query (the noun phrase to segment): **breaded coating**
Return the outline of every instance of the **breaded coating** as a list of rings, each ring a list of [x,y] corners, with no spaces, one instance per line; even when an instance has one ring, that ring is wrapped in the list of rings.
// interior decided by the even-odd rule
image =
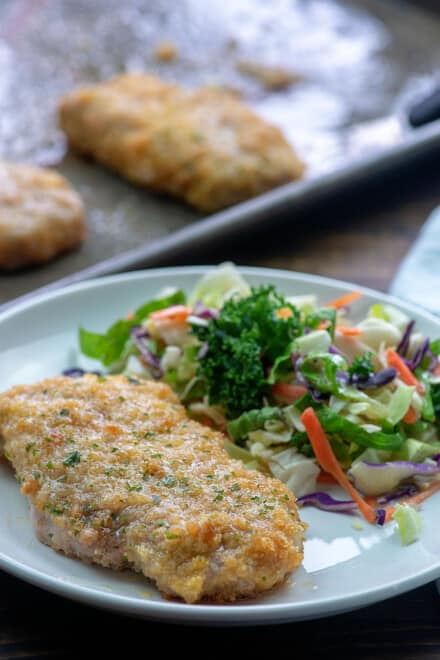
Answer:
[[[78,245],[86,237],[86,225],[83,204],[79,196],[62,176],[49,169],[20,164],[14,164],[0,161],[0,269],[11,270],[33,265],[42,264],[51,260],[60,254]]]
[[[283,581],[302,561],[304,524],[300,521],[294,495],[279,481],[245,469],[239,461],[230,459],[224,449],[222,435],[188,418],[184,409],[166,384],[129,379],[124,376],[99,377],[88,375],[81,378],[54,377],[32,385],[17,386],[0,396],[0,430],[6,455],[15,469],[22,491],[30,501],[37,533],[41,541],[67,554],[114,569],[131,568],[154,580],[162,592],[194,603],[201,600],[229,601],[256,595]]]
[[[265,87],[270,90],[279,90],[286,89],[294,83],[299,81],[301,76],[280,66],[275,66],[267,65],[249,60],[239,60],[236,65],[237,70],[244,74],[253,78],[259,82]]]
[[[161,41],[156,44],[154,49],[154,53],[155,59],[161,62],[169,62],[173,61],[177,58],[178,52],[176,46],[172,42],[168,41]]]
[[[106,82],[74,91],[62,99],[59,110],[60,124],[67,136],[71,148],[81,154],[92,157],[136,184],[175,196],[203,211],[211,212],[247,199],[300,177],[304,168],[278,128],[267,123],[231,94],[219,89],[205,88],[192,92],[149,75],[133,74],[121,76]]]

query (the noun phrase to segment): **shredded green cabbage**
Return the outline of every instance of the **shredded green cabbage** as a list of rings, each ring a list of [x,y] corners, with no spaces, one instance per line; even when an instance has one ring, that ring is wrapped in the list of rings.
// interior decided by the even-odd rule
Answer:
[[[397,504],[393,514],[393,518],[397,524],[397,530],[400,536],[401,541],[404,546],[411,544],[419,539],[422,529],[422,520],[420,515],[412,506],[405,504]]]
[[[232,297],[247,297],[250,293],[250,287],[232,263],[227,262],[220,265],[217,269],[210,271],[201,278],[190,295],[188,301],[189,305],[194,305],[198,301],[209,307],[221,308],[226,300]]]

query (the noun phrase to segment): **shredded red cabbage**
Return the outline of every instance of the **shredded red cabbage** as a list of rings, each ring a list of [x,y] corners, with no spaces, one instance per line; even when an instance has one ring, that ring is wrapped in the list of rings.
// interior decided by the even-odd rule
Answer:
[[[87,371],[81,368],[77,367],[71,367],[73,368],[69,368],[62,371],[62,375],[67,376],[72,378],[76,378],[81,377],[88,373],[89,374],[93,374],[98,376],[102,376],[102,372],[100,371]]]
[[[403,497],[410,497],[417,494],[419,490],[415,484],[405,484],[403,487],[393,492],[388,493],[381,496],[377,498],[377,503],[380,505],[385,505],[394,500],[400,499]]]
[[[132,341],[138,349],[141,355],[142,360],[149,369],[153,378],[156,379],[160,379],[163,374],[159,358],[153,354],[143,340],[151,335],[146,328],[139,326],[132,327],[131,333]]]
[[[219,311],[216,309],[208,307],[204,305],[199,301],[195,303],[192,311],[192,315],[203,319],[210,320],[217,319],[219,315]]]
[[[298,505],[308,505],[313,506],[322,510],[337,512],[344,512],[349,513],[357,511],[357,504],[352,500],[337,500],[327,493],[320,491],[300,496],[297,500]]]
[[[321,391],[313,387],[306,383],[307,388],[313,400],[317,403],[321,403],[328,402],[329,398],[329,394],[321,392]]]
[[[383,470],[393,468],[400,469],[408,471],[408,476],[417,475],[430,475],[440,473],[440,458],[434,458],[435,464],[429,463],[416,463],[409,461],[389,461],[382,463],[374,463],[367,461],[362,461],[363,464],[374,470]]]
[[[438,367],[439,363],[438,357],[433,353],[431,349],[427,349],[429,350],[426,353],[426,355],[429,359],[428,370],[431,372],[436,371],[434,370]]]
[[[204,342],[200,348],[198,352],[197,357],[198,360],[202,360],[207,354],[209,350],[209,346],[208,342]]]
[[[403,333],[401,340],[396,348],[396,352],[403,357],[406,355],[409,346],[410,336],[415,325],[415,321],[411,320],[407,325]]]
[[[307,380],[302,373],[300,369],[300,367],[303,362],[303,358],[301,357],[299,358],[298,358],[294,366],[295,367],[295,371],[296,379],[298,383],[305,386],[309,388],[310,386],[309,382]]]
[[[395,379],[397,375],[397,371],[394,367],[389,367],[373,373],[365,378],[353,373],[350,379],[350,383],[354,385],[359,389],[370,389],[387,385]]]
[[[430,345],[430,341],[427,337],[421,345],[417,350],[414,356],[411,360],[409,359],[405,359],[407,366],[413,371],[420,365],[428,350]]]
[[[348,373],[341,370],[338,370],[335,375],[335,378],[338,383],[344,385],[348,384],[350,380],[350,376]]]
[[[297,498],[297,502],[299,506],[304,506],[308,505],[322,510],[331,512],[354,513],[358,510],[358,506],[354,500],[338,500],[334,498],[326,492],[319,491],[309,494],[307,494]],[[419,492],[419,489],[413,484],[407,484],[399,490],[394,492],[383,495],[377,501],[380,507],[375,510],[376,517],[375,521],[378,526],[384,525],[386,518],[386,509],[382,508],[391,501],[405,497],[409,497]]]

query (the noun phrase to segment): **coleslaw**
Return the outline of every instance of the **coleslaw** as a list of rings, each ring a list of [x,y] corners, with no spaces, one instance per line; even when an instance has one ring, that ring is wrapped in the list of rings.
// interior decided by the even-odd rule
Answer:
[[[131,378],[153,378],[168,382],[192,417],[224,432],[226,451],[249,467],[280,479],[294,492],[299,506],[314,506],[326,511],[361,514],[369,523],[381,525],[395,519],[404,545],[415,541],[420,533],[419,503],[440,489],[440,339],[426,338],[407,315],[391,304],[372,304],[364,318],[355,321],[357,302],[362,294],[355,291],[331,301],[318,301],[315,295],[284,296],[272,286],[250,287],[233,264],[226,263],[208,272],[188,295],[176,288],[163,291],[100,334],[80,327],[79,343],[82,354],[101,362],[106,373],[122,373]]]

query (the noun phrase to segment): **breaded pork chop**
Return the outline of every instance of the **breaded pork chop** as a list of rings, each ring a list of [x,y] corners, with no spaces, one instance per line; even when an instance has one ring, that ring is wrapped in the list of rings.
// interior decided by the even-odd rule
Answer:
[[[64,177],[49,169],[0,161],[0,269],[11,270],[47,262],[62,253],[76,246],[86,237],[86,227],[83,204],[80,198]]]
[[[175,196],[204,211],[213,211],[249,198],[301,176],[304,168],[278,128],[267,123],[231,94],[224,91],[205,88],[192,92],[149,75],[123,75],[106,82],[73,91],[61,100],[59,111],[60,123],[73,150],[92,157],[136,184]]]
[[[89,375],[76,379],[57,377],[31,385],[16,386],[0,396],[0,433],[4,442],[5,453],[15,469],[23,492],[29,499],[38,536],[41,541],[69,555],[116,569],[130,567],[155,581],[161,591],[193,603],[205,598],[221,601],[232,601],[240,597],[253,596],[274,586],[299,565],[303,557],[303,530],[293,494],[279,481],[245,469],[240,462],[230,458],[223,449],[223,435],[189,419],[168,385],[147,381],[137,382],[122,376],[98,377]]]

